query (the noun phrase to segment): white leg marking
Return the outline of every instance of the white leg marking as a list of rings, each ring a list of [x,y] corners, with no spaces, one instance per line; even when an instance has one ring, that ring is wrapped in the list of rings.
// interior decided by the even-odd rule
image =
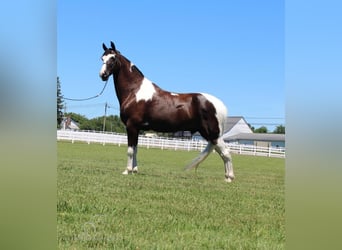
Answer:
[[[128,157],[126,170],[123,172],[121,173],[125,175],[126,175],[133,172],[133,173],[137,173],[138,172],[137,161],[136,154],[137,156],[137,147],[128,147],[127,154]]]
[[[132,172],[133,167],[133,163],[134,149],[133,147],[128,147],[127,154],[128,157],[126,170],[122,173],[122,174],[126,175]]]
[[[230,178],[225,178],[225,181],[229,183],[233,182],[232,181],[232,179]]]
[[[226,182],[230,182],[235,178],[233,170],[232,159],[229,150],[228,146],[225,144],[222,138],[220,138],[218,139],[218,143],[215,147],[215,149],[219,154],[221,158],[222,158],[224,162],[225,172],[225,180]]]

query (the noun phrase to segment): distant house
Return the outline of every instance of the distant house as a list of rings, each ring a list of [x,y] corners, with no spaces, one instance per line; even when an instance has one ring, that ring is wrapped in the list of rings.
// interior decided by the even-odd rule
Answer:
[[[223,138],[231,136],[242,133],[253,133],[253,132],[246,121],[242,116],[230,116],[229,118],[228,116],[224,127],[224,131]],[[193,135],[193,138],[198,139],[203,139],[198,132]]]
[[[78,123],[71,119],[71,117],[64,117],[61,123],[61,129],[64,130],[80,130],[79,125]]]
[[[223,138],[231,136],[242,133],[253,133],[253,132],[248,124],[245,119],[241,116],[231,116],[227,118],[226,123],[224,126],[224,131]]]
[[[281,134],[259,133],[240,133],[234,135],[225,137],[223,138],[225,142],[230,143],[242,144],[247,145],[251,145],[263,147],[285,147],[285,134]]]
[[[285,134],[254,133],[253,132],[244,117],[240,116],[231,116],[227,118],[225,126],[224,125],[225,131],[222,137],[226,143],[231,143],[249,145],[253,145],[263,147],[285,147]],[[193,135],[193,138],[199,139],[203,139],[198,132]]]

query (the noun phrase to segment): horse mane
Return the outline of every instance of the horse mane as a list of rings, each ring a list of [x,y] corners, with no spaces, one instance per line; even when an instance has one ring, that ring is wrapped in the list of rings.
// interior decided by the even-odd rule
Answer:
[[[137,72],[143,77],[144,77],[144,75],[139,69],[137,66],[134,65],[130,68],[133,68],[131,69]]]
[[[144,77],[144,75],[139,69],[136,65],[132,64],[134,65],[130,64],[133,66],[131,66],[131,70],[138,73],[140,76]],[[120,56],[125,60],[130,63],[132,62],[124,56],[118,51],[117,51]]]

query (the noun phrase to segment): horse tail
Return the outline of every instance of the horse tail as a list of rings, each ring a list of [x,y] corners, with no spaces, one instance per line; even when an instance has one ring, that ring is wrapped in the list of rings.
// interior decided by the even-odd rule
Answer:
[[[221,100],[209,94],[203,93],[201,93],[208,101],[212,103],[216,110],[216,116],[219,127],[219,137],[221,137],[224,133],[226,131],[227,123],[228,112],[227,108]]]
[[[222,137],[225,132],[227,131],[228,127],[228,113],[226,108],[226,113],[225,111],[224,116],[222,116],[221,120],[221,124],[220,128],[221,128],[220,132],[220,136],[218,137]]]
[[[205,149],[201,152],[199,156],[198,156],[189,164],[185,167],[185,170],[190,170],[194,168],[195,167],[197,168],[199,164],[207,158],[209,154],[213,151],[214,147],[214,145],[210,142],[209,141]]]

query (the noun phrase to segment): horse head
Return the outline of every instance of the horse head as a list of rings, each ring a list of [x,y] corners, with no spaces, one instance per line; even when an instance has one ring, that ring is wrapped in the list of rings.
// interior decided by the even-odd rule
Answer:
[[[114,73],[114,72],[118,67],[120,63],[119,59],[118,61],[118,56],[120,53],[120,52],[116,50],[114,43],[111,40],[111,46],[109,49],[103,42],[102,46],[104,50],[104,52],[101,58],[103,64],[102,66],[99,74],[102,80],[105,81],[110,77],[110,75]]]

